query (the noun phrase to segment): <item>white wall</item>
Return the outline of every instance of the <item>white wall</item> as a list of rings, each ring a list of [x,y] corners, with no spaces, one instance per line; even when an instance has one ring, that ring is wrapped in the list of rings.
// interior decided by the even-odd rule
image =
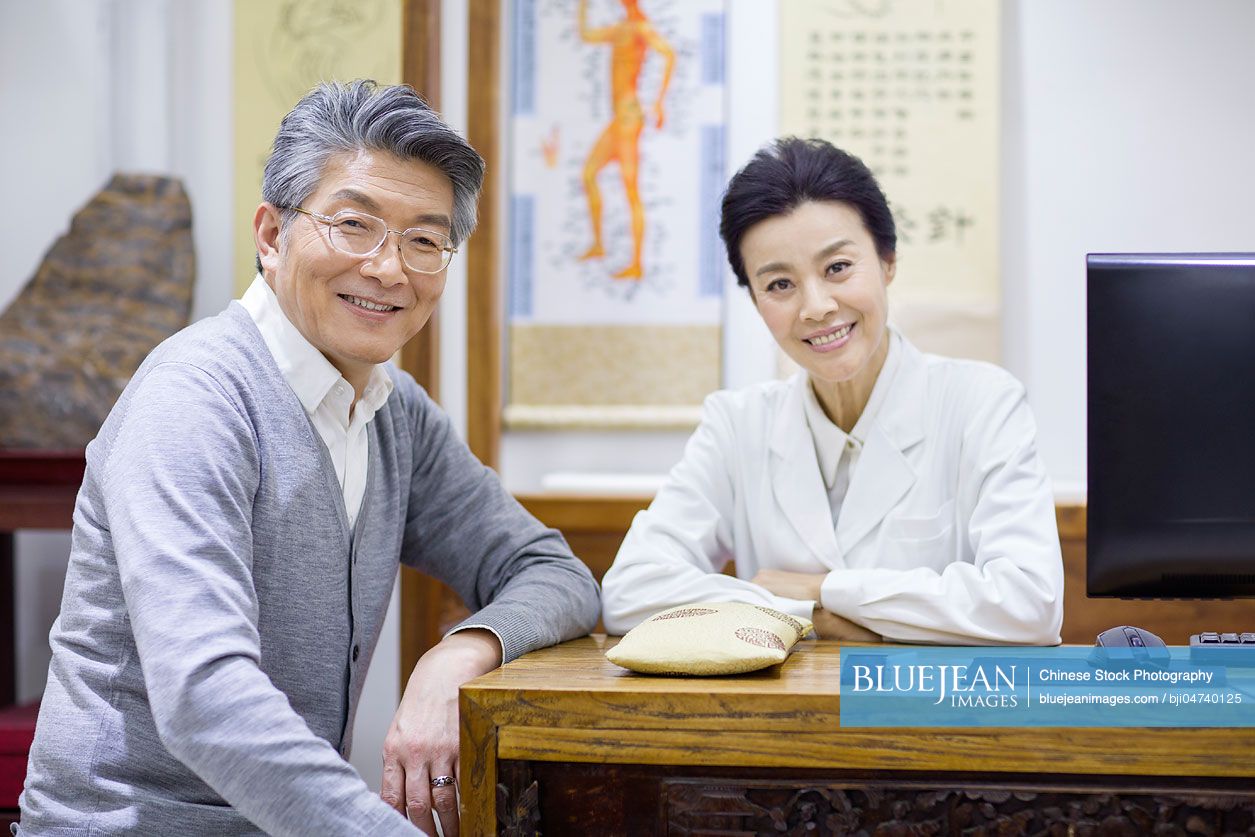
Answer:
[[[69,216],[106,182],[111,168],[107,142],[110,120],[108,103],[109,19],[105,6],[62,0],[36,4],[7,0],[0,4],[0,186],[5,204],[20,203],[24,221],[21,225],[0,224],[0,307],[5,307],[37,267],[52,239],[67,227]]]
[[[1255,96],[1250,85],[1255,77],[1255,4],[1244,0],[1126,0],[1098,3],[1084,0],[1012,3],[1006,64],[1016,87],[1005,122],[1007,157],[1003,253],[1008,365],[1027,382],[1040,428],[1040,446],[1049,470],[1059,483],[1083,484],[1085,477],[1085,254],[1089,252],[1255,251],[1252,198],[1255,193]],[[1165,331],[1171,335],[1172,312],[1165,311]]]

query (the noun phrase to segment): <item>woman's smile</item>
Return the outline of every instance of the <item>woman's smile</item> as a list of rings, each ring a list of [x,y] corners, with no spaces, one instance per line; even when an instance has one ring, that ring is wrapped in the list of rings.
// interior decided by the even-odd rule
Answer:
[[[813,351],[824,353],[835,351],[846,345],[850,340],[857,323],[845,323],[812,334],[802,339]]]

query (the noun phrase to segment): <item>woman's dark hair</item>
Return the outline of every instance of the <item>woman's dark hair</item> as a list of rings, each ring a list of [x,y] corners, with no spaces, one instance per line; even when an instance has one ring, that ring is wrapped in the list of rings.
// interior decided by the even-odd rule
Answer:
[[[881,260],[889,260],[896,252],[895,223],[886,199],[872,173],[861,160],[823,140],[786,137],[775,141],[758,151],[750,161],[732,177],[722,200],[720,231],[730,264],[740,285],[749,287],[748,278],[740,251],[741,240],[752,226],[771,217],[787,214],[806,201],[829,201],[846,203],[857,211],[871,236]]]

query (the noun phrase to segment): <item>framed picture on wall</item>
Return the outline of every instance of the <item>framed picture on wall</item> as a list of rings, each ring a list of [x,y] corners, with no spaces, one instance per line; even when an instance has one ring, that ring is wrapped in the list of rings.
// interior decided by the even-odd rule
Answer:
[[[504,317],[500,416],[505,428],[682,428],[695,426],[703,397],[720,386],[722,311],[726,268],[717,229],[719,200],[725,177],[724,0],[518,0],[497,8],[506,53],[492,78],[472,78],[472,144],[495,124],[498,136],[487,147],[495,154],[504,216],[498,238],[500,295]],[[474,113],[476,84],[495,84],[505,117]]]

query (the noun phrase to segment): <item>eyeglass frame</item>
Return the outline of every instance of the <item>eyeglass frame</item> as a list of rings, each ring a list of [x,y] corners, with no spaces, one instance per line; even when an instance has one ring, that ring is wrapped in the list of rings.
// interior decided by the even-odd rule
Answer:
[[[440,268],[434,271],[425,271],[412,267],[405,258],[404,251],[398,246],[401,263],[410,270],[426,275],[435,275],[448,268],[453,256],[458,252],[458,248],[451,245],[452,240],[446,234],[439,231],[421,227],[410,227],[403,231],[397,231],[388,227],[386,221],[369,213],[353,209],[343,209],[331,216],[298,207],[279,207],[308,216],[326,225],[328,243],[338,253],[360,259],[371,259],[386,245],[388,233],[396,234],[399,240],[404,241],[405,235],[413,231],[419,231],[438,235],[450,241],[450,246],[440,248],[442,252],[447,253]],[[346,252],[335,245],[331,238],[331,227],[336,217],[345,212],[350,212],[379,221],[385,229],[385,234],[378,244],[370,252],[362,254]]]

